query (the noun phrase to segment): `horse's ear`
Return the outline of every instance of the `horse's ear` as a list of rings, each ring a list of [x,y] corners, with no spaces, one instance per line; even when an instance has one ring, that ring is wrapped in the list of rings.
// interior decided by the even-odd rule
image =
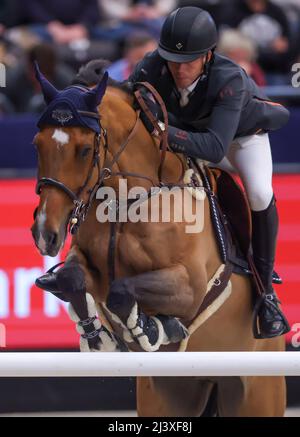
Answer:
[[[101,80],[96,87],[86,93],[85,98],[89,107],[94,108],[98,106],[101,102],[106,90],[108,78],[108,72],[105,72]]]
[[[35,61],[34,64],[36,78],[40,84],[45,101],[48,104],[56,97],[59,91],[51,84],[41,72],[38,65],[37,61]]]

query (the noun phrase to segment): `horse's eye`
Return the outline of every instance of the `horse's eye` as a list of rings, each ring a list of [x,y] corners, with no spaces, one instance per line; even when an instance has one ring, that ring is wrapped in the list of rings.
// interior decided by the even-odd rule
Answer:
[[[81,155],[79,156],[83,158],[87,157],[91,150],[91,147],[87,145],[85,146],[81,149],[79,155]]]

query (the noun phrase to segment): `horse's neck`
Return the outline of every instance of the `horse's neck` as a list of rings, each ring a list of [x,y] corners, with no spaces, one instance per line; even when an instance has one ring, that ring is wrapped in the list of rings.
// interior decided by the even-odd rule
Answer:
[[[114,90],[106,93],[101,106],[101,121],[108,132],[109,152],[110,161],[116,154],[121,146],[128,137],[134,126],[136,119],[136,113],[132,107],[133,97],[130,101],[130,96],[125,97],[119,90]],[[150,177],[154,181],[158,181],[158,171],[160,163],[160,156],[159,146],[148,133],[140,121],[140,125],[135,136],[126,147],[121,155],[116,167],[117,171],[135,173]],[[222,263],[220,257],[216,241],[216,238],[211,219],[210,209],[208,200],[206,197],[204,211],[204,227],[202,232],[196,238],[201,240],[198,247],[201,247],[200,259],[197,259],[197,263],[206,271],[208,280],[213,276]],[[177,156],[172,153],[167,153],[163,174],[163,180],[169,182],[176,182],[180,178],[182,170],[182,165]],[[151,184],[147,180],[132,178],[128,178],[128,190],[134,186],[140,186],[147,189],[151,188]],[[118,190],[118,178],[113,178],[106,183]]]
[[[135,124],[137,115],[132,107],[133,101],[133,97],[118,89],[110,88],[103,99],[103,103],[100,108],[101,120],[108,133],[108,148],[110,157],[116,156],[121,146],[127,139]],[[117,162],[116,166],[120,172],[127,172],[134,173],[145,176],[156,182],[158,181],[158,171],[160,164],[161,154],[158,141],[152,138],[146,130],[141,121],[138,121],[139,125],[137,130],[134,136],[125,148]],[[182,165],[176,156],[168,152],[165,162],[163,176],[166,182],[170,182],[178,180],[182,171]],[[143,186],[149,186],[149,180],[140,178],[139,183]]]

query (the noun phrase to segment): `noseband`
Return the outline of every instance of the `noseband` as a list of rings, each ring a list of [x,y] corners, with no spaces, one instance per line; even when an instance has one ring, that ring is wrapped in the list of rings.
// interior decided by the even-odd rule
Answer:
[[[86,179],[83,185],[75,192],[70,189],[63,183],[53,178],[43,177],[38,180],[36,187],[36,194],[40,195],[43,186],[52,186],[62,191],[72,200],[74,207],[71,213],[69,221],[70,229],[71,234],[75,234],[80,224],[84,220],[92,202],[91,191],[87,202],[85,203],[80,197],[82,193],[87,186],[92,176],[94,168],[97,167],[98,173],[98,181],[100,178],[100,168],[99,157],[101,137],[103,136],[104,140],[104,148],[107,149],[107,138],[106,131],[101,127],[99,114],[82,111],[77,111],[80,113],[84,113],[83,115],[93,116],[99,120],[101,131],[101,133],[95,133],[94,140],[94,150],[92,162]]]
[[[38,180],[36,187],[36,192],[39,196],[43,186],[52,186],[62,191],[72,200],[74,207],[72,211],[68,222],[69,226],[69,230],[71,234],[75,234],[79,228],[80,225],[85,219],[98,190],[103,184],[104,180],[114,176],[131,177],[141,178],[150,182],[152,186],[179,186],[183,188],[186,184],[182,183],[185,170],[183,162],[180,160],[182,168],[182,173],[179,179],[176,183],[171,183],[165,184],[162,180],[162,169],[168,145],[167,142],[167,132],[160,132],[161,148],[161,156],[158,174],[158,182],[147,176],[135,173],[122,171],[123,172],[113,172],[112,168],[118,161],[122,153],[137,131],[140,112],[139,108],[136,112],[136,118],[135,123],[128,137],[119,148],[111,161],[107,160],[108,142],[106,130],[102,128],[100,121],[100,117],[98,113],[83,111],[78,111],[81,115],[97,118],[100,126],[100,133],[95,133],[94,142],[94,151],[92,163],[87,177],[83,185],[75,193],[63,183],[53,178],[43,177]],[[86,203],[80,197],[82,193],[87,186],[92,176],[95,167],[97,167],[98,174],[97,181],[93,187],[88,190],[89,197]],[[140,84],[147,87],[154,95],[157,99],[163,110],[165,124],[167,125],[167,113],[163,102],[154,88],[149,84],[144,82]],[[103,167],[100,169],[99,155],[102,136],[104,140],[104,148],[105,154]],[[135,94],[141,104],[141,97],[135,93]],[[155,127],[157,125],[156,120],[152,118]],[[143,106],[148,113],[147,107]],[[83,88],[76,86],[78,88]]]
[[[36,192],[39,196],[43,186],[52,186],[62,191],[72,200],[74,207],[70,215],[69,222],[69,230],[71,234],[75,234],[77,231],[80,225],[85,219],[98,190],[103,184],[104,180],[112,176],[121,175],[125,176],[126,173],[112,173],[112,167],[117,161],[129,142],[135,134],[137,129],[140,111],[137,111],[137,117],[133,128],[126,140],[120,147],[117,153],[110,163],[107,159],[108,142],[106,130],[102,128],[99,114],[91,112],[79,111],[78,112],[87,116],[91,116],[98,119],[101,131],[101,133],[95,133],[94,142],[94,151],[92,163],[87,177],[83,185],[75,193],[63,183],[53,178],[47,177],[43,177],[38,180],[36,187]],[[92,176],[95,167],[97,167],[98,174],[97,181],[93,187],[88,190],[89,196],[87,202],[84,202],[80,197],[84,190],[87,186]],[[100,169],[100,145],[102,136],[104,140],[104,145],[103,145],[105,153],[104,161],[104,165],[102,169]],[[140,177],[148,178],[141,175],[137,175]],[[129,175],[135,175],[127,173]]]

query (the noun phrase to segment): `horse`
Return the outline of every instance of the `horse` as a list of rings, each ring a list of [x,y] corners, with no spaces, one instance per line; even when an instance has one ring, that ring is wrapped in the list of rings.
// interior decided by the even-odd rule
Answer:
[[[229,271],[224,290],[209,302],[205,302],[208,291],[221,285],[224,266],[212,217],[209,190],[203,191],[205,172],[197,176],[201,184],[180,186],[183,168],[188,173],[187,157],[161,149],[160,141],[150,135],[139,118],[134,95],[130,89],[107,80],[107,76],[102,70],[98,82],[74,86],[62,91],[56,90],[37,68],[37,76],[47,104],[46,115],[42,116],[38,132],[34,139],[38,154],[38,173],[37,192],[40,196],[32,228],[33,239],[41,254],[55,256],[63,246],[69,228],[72,234],[72,242],[63,267],[58,270],[56,295],[70,303],[70,315],[81,335],[80,344],[82,351],[175,351],[179,350],[192,351],[284,351],[285,345],[284,338],[255,339],[252,332],[253,284],[249,277]],[[283,416],[285,411],[286,389],[284,377],[235,377],[137,377],[137,411],[140,416]],[[168,222],[157,221],[117,222],[102,221],[97,220],[97,208],[106,202],[102,199],[97,199],[95,193],[100,188],[111,189],[118,193],[120,182],[126,181],[129,191],[137,186],[143,188],[147,194],[142,203],[157,196],[163,186],[178,186],[181,192],[188,186],[193,206],[201,205],[203,217],[202,232],[186,233],[187,220],[175,221],[173,215]],[[160,188],[155,194],[149,194],[153,186]],[[114,213],[120,209],[120,204],[115,203]],[[70,93],[77,98],[70,103]],[[170,205],[176,208],[174,198]],[[113,204],[108,200],[106,208]]]

